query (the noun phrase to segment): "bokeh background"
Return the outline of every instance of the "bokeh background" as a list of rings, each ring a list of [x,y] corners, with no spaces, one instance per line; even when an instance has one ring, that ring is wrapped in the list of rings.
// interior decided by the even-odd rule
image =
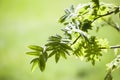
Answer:
[[[112,50],[109,50],[109,52],[104,54],[102,58],[101,62],[99,62],[94,66],[93,67],[90,63],[82,62],[80,60],[73,57],[70,57],[66,60],[61,58],[60,62],[57,64],[55,63],[54,58],[52,58],[48,61],[46,69],[44,72],[40,72],[39,68],[38,68],[33,72],[31,72],[31,65],[29,64],[32,57],[29,56],[24,53],[30,50],[26,47],[31,44],[38,45],[43,45],[47,40],[50,35],[58,34],[62,34],[60,30],[62,26],[57,21],[64,13],[64,9],[69,7],[72,4],[76,5],[80,3],[84,3],[89,1],[91,0],[0,0],[0,80],[103,80],[106,73],[106,63],[110,62],[115,56]],[[117,31],[112,28],[108,27],[104,28],[104,26],[97,35],[104,38],[105,36],[109,40],[111,45],[113,45],[120,44],[120,35]],[[120,80],[120,69],[112,73],[113,74],[114,80]],[[120,5],[120,0],[100,0],[107,2],[117,4],[115,5]],[[120,22],[120,20],[117,15],[114,19],[114,20]]]

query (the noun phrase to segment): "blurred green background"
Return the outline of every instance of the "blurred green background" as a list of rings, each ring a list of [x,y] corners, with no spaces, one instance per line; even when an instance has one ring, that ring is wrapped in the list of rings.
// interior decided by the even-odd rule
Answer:
[[[90,63],[82,62],[80,60],[73,57],[69,57],[67,60],[61,58],[60,62],[57,65],[54,61],[54,58],[49,60],[47,64],[46,70],[44,72],[40,72],[38,68],[33,72],[31,72],[31,66],[29,63],[32,58],[24,53],[30,50],[26,47],[32,44],[39,45],[43,45],[47,40],[50,35],[58,34],[62,34],[60,30],[62,25],[60,25],[57,21],[64,13],[64,9],[69,7],[72,3],[76,5],[80,3],[84,3],[89,1],[91,0],[39,0],[0,0],[0,80],[103,80],[104,77],[106,73],[106,66],[105,64],[109,62],[115,57],[113,53],[110,49],[109,53],[105,53],[103,58],[102,56],[102,58],[101,62],[99,62],[94,66],[93,67]],[[120,44],[120,33],[119,33],[115,30],[114,29],[109,27],[110,28],[102,28],[98,34],[98,36],[103,37],[107,37],[110,42],[111,45]],[[114,72],[113,75],[115,79],[113,80],[120,80],[120,68],[119,70]],[[120,0],[103,0],[106,2],[113,3],[118,5],[120,4]],[[120,20],[116,18],[119,16],[115,16],[115,20],[119,22]]]

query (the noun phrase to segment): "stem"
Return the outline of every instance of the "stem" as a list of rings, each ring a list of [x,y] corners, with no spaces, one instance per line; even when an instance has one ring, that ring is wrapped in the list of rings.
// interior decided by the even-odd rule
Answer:
[[[116,12],[114,11],[112,11],[105,14],[101,15],[100,15],[93,20],[92,23],[96,20],[102,17],[110,15]]]
[[[110,46],[110,49],[120,48],[120,45],[116,46]]]
[[[113,49],[120,48],[120,45],[116,46],[110,46],[110,49]],[[99,48],[102,49],[107,49],[109,48],[103,47]]]
[[[82,35],[79,35],[73,42],[71,45],[74,45],[80,37]]]

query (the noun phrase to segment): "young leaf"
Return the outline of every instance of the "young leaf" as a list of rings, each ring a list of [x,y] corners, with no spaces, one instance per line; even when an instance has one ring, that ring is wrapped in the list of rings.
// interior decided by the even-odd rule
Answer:
[[[67,49],[61,47],[61,51],[62,51],[68,55],[70,56],[70,54]]]
[[[54,49],[52,46],[47,46],[46,49],[46,51],[50,51]]]
[[[46,63],[42,54],[41,56],[40,54],[39,59],[39,64],[38,62],[39,67],[42,72],[45,70]]]
[[[70,14],[71,13],[69,9],[65,9],[64,11],[66,14]]]
[[[26,54],[34,56],[39,56],[40,54],[40,52],[27,52]]]
[[[48,54],[45,50],[45,52],[43,52],[43,56],[46,62],[48,58]]]
[[[56,35],[54,36],[50,36],[48,41],[51,41],[60,42],[60,41],[62,37],[60,35]]]
[[[53,50],[48,57],[49,57],[49,58],[53,56],[56,52],[57,51]]]
[[[57,52],[55,55],[55,59],[56,63],[59,61],[60,57],[60,53]]]
[[[52,47],[58,46],[59,42],[55,41],[53,42],[49,42],[46,44],[44,45],[48,47],[49,46],[54,46]]]
[[[60,54],[63,58],[67,59],[66,55],[62,50]]]
[[[61,46],[66,49],[71,50],[72,50],[72,48],[66,44],[64,43],[60,43]]]
[[[30,49],[38,51],[43,51],[43,48],[39,46],[35,45],[32,45],[28,46]]]
[[[59,20],[60,23],[63,23],[66,19],[68,16],[68,14],[66,14],[62,16]]]
[[[33,63],[31,70],[33,72],[36,68],[38,64],[39,60],[39,58],[36,58],[32,60],[31,63]]]

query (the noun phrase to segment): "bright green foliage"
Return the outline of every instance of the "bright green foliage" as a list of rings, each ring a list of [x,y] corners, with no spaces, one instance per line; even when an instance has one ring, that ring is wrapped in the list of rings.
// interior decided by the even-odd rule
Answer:
[[[102,44],[101,41],[94,36],[90,36],[92,37],[88,38],[87,42],[86,40],[79,41],[76,46],[76,43],[74,47],[75,48],[74,51],[74,55],[78,56],[79,57],[83,57],[83,55],[86,59],[86,61],[91,61],[92,64],[95,65],[95,61],[99,61],[100,60],[100,56],[102,56],[102,49],[100,48],[107,47],[107,45],[100,45]]]
[[[85,54],[86,52],[85,56],[87,59],[87,61],[91,61],[93,65],[95,65],[95,61],[98,59],[99,61],[100,57],[101,55],[102,57],[101,48],[100,50],[101,46],[94,36],[89,39],[89,42],[86,43],[84,47],[85,49]]]
[[[55,56],[55,58],[56,64],[59,60],[61,56],[62,57],[66,59],[69,54],[69,56],[73,55],[79,57],[83,57],[87,62],[91,62],[94,66],[96,61],[100,61],[100,57],[102,56],[103,50],[108,49],[120,48],[120,46],[117,47],[109,46],[107,41],[105,39],[99,38],[93,35],[89,34],[89,31],[92,30],[96,29],[96,31],[98,31],[100,27],[104,26],[108,26],[108,25],[114,28],[118,31],[120,31],[120,29],[119,25],[112,20],[112,14],[114,15],[119,13],[120,15],[120,8],[119,6],[111,5],[113,4],[100,3],[99,0],[93,0],[89,3],[86,4],[82,4],[78,5],[75,9],[73,5],[68,9],[65,10],[65,15],[62,16],[59,20],[59,22],[65,26],[65,28],[61,30],[64,32],[64,36],[57,35],[53,36],[50,36],[47,43],[43,47],[33,45],[28,47],[33,50],[35,50],[31,52],[27,52],[27,54],[36,56],[37,57],[30,62],[33,63],[32,71],[35,67],[37,63],[41,71],[44,71],[45,67],[47,61],[50,57]],[[110,70],[116,69],[116,68],[120,67],[120,58],[119,55],[116,59],[111,62],[109,66]],[[111,71],[108,71],[110,72],[106,75],[105,80],[112,80]]]
[[[44,71],[46,64],[46,58],[45,60],[46,56],[42,55],[40,55],[39,58],[39,63],[38,64],[41,71]]]
[[[48,59],[48,55],[46,51],[45,52],[45,48],[38,46],[34,45],[30,45],[29,48],[35,51],[33,52],[28,52],[25,54],[31,55],[38,56],[32,60],[31,63],[33,63],[31,70],[33,71],[36,67],[37,64],[42,72],[43,71],[44,71],[47,59]]]
[[[55,35],[57,36],[53,36],[49,37],[48,43],[44,46],[46,46],[46,50],[50,52],[49,57],[53,57],[51,56],[55,55],[55,59],[56,63],[59,61],[60,57],[61,56],[66,59],[67,58],[66,55],[70,55],[68,51],[73,49],[71,48],[69,42],[70,44],[69,38],[68,40],[66,39],[61,39],[63,38],[59,35]]]
[[[30,62],[33,63],[31,70],[34,71],[36,67],[37,67],[39,62],[39,58],[35,58]]]

